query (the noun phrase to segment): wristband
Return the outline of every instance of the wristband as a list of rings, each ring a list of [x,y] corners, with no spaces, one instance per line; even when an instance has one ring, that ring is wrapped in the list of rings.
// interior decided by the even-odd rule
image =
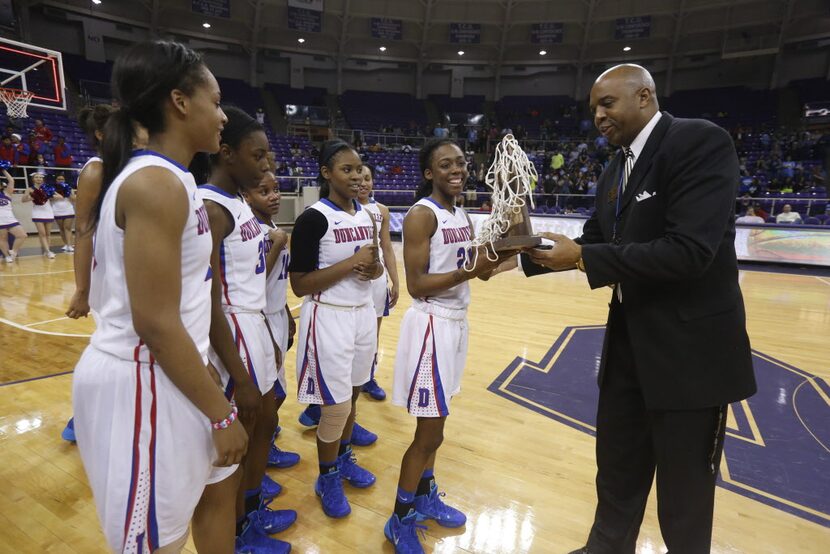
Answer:
[[[228,416],[221,420],[215,422],[211,422],[211,425],[214,430],[222,430],[227,428],[237,419],[237,415],[238,411],[235,403],[231,403],[231,411]]]

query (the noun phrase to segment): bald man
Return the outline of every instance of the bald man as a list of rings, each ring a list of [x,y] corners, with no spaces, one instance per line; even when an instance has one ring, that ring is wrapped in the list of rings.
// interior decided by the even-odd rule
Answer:
[[[557,242],[552,250],[535,250],[521,258],[526,275],[577,268],[585,273],[591,288],[613,287],[598,380],[600,390],[597,417],[597,509],[586,547],[574,552],[596,554],[633,554],[647,499],[656,473],[658,514],[661,531],[670,554],[701,554],[710,552],[715,484],[722,450],[728,404],[750,397],[756,390],[734,246],[734,205],[739,183],[739,162],[729,134],[706,120],[675,118],[659,109],[653,78],[643,67],[627,64],[611,68],[598,77],[591,90],[590,105],[599,132],[620,149],[598,181],[595,212],[585,223],[582,236],[575,241],[560,235],[548,235]]]

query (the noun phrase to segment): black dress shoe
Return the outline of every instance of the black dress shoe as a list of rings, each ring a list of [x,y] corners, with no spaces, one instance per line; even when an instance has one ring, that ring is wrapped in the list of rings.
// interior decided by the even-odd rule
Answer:
[[[581,548],[573,551],[568,554],[590,554],[590,552],[587,546],[585,546]]]

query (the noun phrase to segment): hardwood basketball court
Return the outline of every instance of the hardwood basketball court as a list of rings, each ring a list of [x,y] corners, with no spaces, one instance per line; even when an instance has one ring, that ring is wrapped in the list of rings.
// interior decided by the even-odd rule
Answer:
[[[449,531],[430,523],[425,542],[427,553],[565,553],[583,545],[593,516],[595,466],[592,421],[597,345],[607,313],[608,289],[590,292],[583,274],[573,272],[526,279],[514,270],[487,283],[474,282],[470,315],[470,349],[462,393],[451,404],[445,439],[436,464],[436,478],[448,501],[468,514],[467,527]],[[830,543],[830,395],[827,347],[830,334],[830,278],[744,270],[741,279],[761,391],[749,402],[733,407],[716,501],[713,553],[825,553]],[[0,489],[0,552],[105,553],[95,509],[76,447],[61,440],[60,433],[71,412],[71,372],[93,329],[93,320],[72,321],[63,316],[74,288],[70,254],[51,260],[29,255],[13,265],[0,265]],[[312,488],[317,472],[313,432],[296,422],[301,409],[291,393],[281,411],[282,432],[276,444],[303,455],[298,467],[268,471],[285,489],[272,506],[297,509],[297,524],[276,537],[291,542],[297,553],[393,552],[382,531],[393,504],[400,459],[413,434],[414,422],[402,408],[362,397],[357,420],[381,437],[374,446],[355,450],[360,463],[378,475],[377,484],[366,491],[345,487],[354,511],[342,521],[324,516]],[[389,391],[399,323],[410,300],[404,290],[398,306],[382,325],[378,380]],[[641,533],[638,553],[663,552],[652,494]],[[294,387],[295,350],[288,357],[289,390]],[[290,295],[290,307],[300,303]]]

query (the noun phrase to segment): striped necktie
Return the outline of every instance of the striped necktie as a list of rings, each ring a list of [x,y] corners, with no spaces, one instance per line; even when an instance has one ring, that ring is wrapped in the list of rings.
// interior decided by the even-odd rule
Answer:
[[[625,157],[623,172],[622,189],[621,193],[624,193],[627,185],[627,183],[635,162],[634,154],[632,149],[624,146],[623,150]]]
[[[623,170],[622,185],[620,195],[624,194],[627,184],[627,183],[635,162],[634,154],[632,149],[628,147],[624,147],[623,150],[625,157]],[[615,291],[619,302],[622,303],[622,296],[621,283],[616,283],[615,287]]]

